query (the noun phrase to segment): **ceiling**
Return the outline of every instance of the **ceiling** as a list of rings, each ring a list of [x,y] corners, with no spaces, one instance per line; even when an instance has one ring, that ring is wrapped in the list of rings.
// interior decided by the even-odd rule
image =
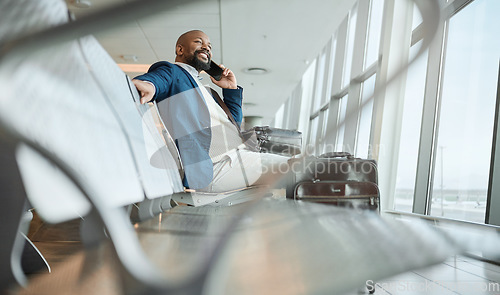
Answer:
[[[174,61],[175,42],[180,34],[192,29],[201,29],[210,37],[213,48],[213,59],[231,69],[236,75],[238,82],[244,89],[244,105],[243,110],[245,116],[262,116],[264,125],[269,123],[282,103],[290,96],[309,64],[325,45],[356,0],[272,0],[196,0],[172,10],[158,13],[148,18],[131,21],[123,27],[96,34],[96,38],[112,57],[126,72],[132,78],[141,73],[151,64],[159,60]],[[128,1],[126,0],[80,0],[92,2],[90,8],[78,8],[73,4],[75,0],[65,0],[76,18]],[[268,69],[267,74],[259,75],[244,72],[248,67],[258,67]],[[207,77],[202,82],[211,83]]]

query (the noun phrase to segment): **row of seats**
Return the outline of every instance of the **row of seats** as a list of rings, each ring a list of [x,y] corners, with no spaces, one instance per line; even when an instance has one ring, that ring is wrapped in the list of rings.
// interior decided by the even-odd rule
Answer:
[[[3,89],[0,101],[0,123],[4,132],[2,141],[12,142],[10,157],[15,158],[19,171],[18,183],[26,193],[30,203],[47,223],[58,223],[77,218],[89,219],[93,210],[98,219],[106,219],[114,213],[122,219],[129,211],[122,209],[132,206],[139,208],[138,220],[144,220],[171,208],[171,198],[196,206],[211,204],[219,206],[243,202],[253,197],[258,192],[245,189],[236,193],[218,194],[186,192],[182,184],[182,168],[175,145],[157,118],[155,105],[140,105],[137,91],[129,79],[100,45],[93,36],[87,36],[68,42],[58,42],[42,48],[31,47],[28,51],[16,51],[16,41],[26,36],[67,23],[70,19],[65,3],[59,0],[25,1],[2,1],[0,8],[1,13],[0,40],[2,47],[0,74],[1,85]],[[134,235],[132,227],[126,223],[122,225],[113,221],[117,227],[123,227],[116,231],[117,239],[123,240],[127,235],[133,240],[119,244],[123,253],[133,251]],[[20,270],[13,275],[17,281],[26,284]],[[114,236],[111,225],[105,220],[100,220],[107,225],[109,233]],[[12,219],[19,220],[17,212]],[[83,237],[91,241],[95,237]],[[11,169],[17,169],[13,163]]]

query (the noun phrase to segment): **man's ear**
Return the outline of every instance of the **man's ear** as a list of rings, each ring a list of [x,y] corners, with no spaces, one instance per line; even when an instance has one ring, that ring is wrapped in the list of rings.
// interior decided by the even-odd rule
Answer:
[[[178,56],[182,56],[183,52],[183,48],[181,44],[178,44],[176,47],[176,55]]]

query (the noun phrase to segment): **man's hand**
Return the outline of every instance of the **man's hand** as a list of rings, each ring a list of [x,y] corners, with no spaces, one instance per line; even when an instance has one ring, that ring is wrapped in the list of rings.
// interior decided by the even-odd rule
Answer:
[[[154,96],[156,91],[155,87],[152,83],[140,80],[134,79],[132,81],[137,89],[141,97],[140,100],[140,104],[144,104],[152,100]]]
[[[224,65],[219,65],[223,70],[222,76],[220,80],[218,81],[216,80],[212,77],[210,77],[213,83],[218,86],[222,88],[231,89],[237,89],[237,83],[236,78],[233,72],[229,69],[224,67]]]

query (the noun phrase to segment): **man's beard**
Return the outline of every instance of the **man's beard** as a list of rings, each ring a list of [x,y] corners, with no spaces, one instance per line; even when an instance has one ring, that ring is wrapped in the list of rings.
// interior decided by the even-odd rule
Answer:
[[[208,70],[210,67],[210,57],[208,57],[208,61],[206,62],[203,61],[198,58],[198,54],[201,52],[206,52],[199,50],[201,51],[196,51],[189,62],[189,64],[199,71],[204,70]],[[209,56],[208,54],[207,52],[207,56]]]

